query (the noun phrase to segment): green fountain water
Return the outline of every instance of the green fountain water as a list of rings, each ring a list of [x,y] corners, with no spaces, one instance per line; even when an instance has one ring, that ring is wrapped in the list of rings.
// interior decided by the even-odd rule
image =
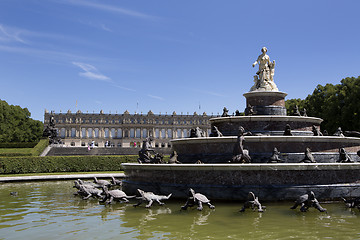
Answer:
[[[72,180],[64,182],[49,182],[9,183],[0,185],[0,239],[118,239],[305,239],[360,239],[359,223],[360,213],[357,209],[347,210],[343,203],[323,203],[322,205],[328,209],[328,213],[321,213],[312,208],[304,214],[298,210],[290,210],[291,202],[273,202],[263,203],[268,206],[264,214],[247,210],[243,213],[239,212],[243,203],[239,202],[213,202],[216,207],[215,211],[205,207],[202,213],[193,208],[186,211],[180,210],[186,199],[168,200],[164,206],[155,205],[150,209],[146,209],[143,205],[134,209],[133,204],[116,203],[106,206],[100,205],[96,199],[83,200],[73,195],[75,191]],[[9,195],[14,191],[18,192],[18,196]],[[133,199],[130,203],[136,203]]]

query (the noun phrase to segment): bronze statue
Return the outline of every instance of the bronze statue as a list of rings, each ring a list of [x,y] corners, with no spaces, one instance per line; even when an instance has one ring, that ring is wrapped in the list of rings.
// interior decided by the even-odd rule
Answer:
[[[162,163],[163,155],[159,153],[156,153],[151,147],[152,138],[151,137],[147,137],[143,142],[143,144],[141,150],[139,151],[139,155],[138,162],[141,163]]]
[[[236,163],[249,163],[251,162],[251,158],[248,150],[244,149],[243,145],[245,132],[244,128],[241,125],[239,128],[238,134],[237,141],[234,146],[233,152],[233,156],[231,161],[229,162]]]

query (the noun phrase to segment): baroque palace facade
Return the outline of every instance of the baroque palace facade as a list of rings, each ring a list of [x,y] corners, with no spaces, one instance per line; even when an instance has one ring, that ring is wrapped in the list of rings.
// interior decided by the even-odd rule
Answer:
[[[195,112],[191,115],[177,115],[174,111],[171,115],[165,114],[154,114],[151,110],[146,114],[130,114],[127,110],[122,114],[106,114],[102,111],[99,113],[82,113],[80,110],[73,114],[70,110],[66,113],[56,113],[45,110],[44,119],[44,125],[48,127],[52,115],[59,135],[62,139],[65,147],[88,147],[92,143],[96,146],[101,147],[110,146],[108,147],[128,148],[141,147],[143,140],[147,137],[151,136],[153,140],[153,147],[158,148],[171,148],[170,140],[177,138],[185,138],[190,136],[190,130],[199,126],[203,131],[207,137],[210,133],[210,126],[209,119],[216,116],[209,116],[205,113],[199,115]]]

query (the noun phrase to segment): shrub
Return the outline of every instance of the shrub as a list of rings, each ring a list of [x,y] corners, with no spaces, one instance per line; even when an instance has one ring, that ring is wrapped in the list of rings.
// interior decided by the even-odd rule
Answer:
[[[36,173],[63,172],[80,172],[103,171],[122,171],[121,163],[132,162],[137,162],[138,155],[122,155],[120,156],[53,156],[41,157],[35,156],[13,157],[4,157],[0,158],[0,173],[7,174]]]

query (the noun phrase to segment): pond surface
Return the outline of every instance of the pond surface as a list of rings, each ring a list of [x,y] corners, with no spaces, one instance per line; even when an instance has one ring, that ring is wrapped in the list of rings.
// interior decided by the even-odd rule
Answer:
[[[180,208],[187,200],[167,200],[164,206],[155,205],[150,209],[145,209],[144,204],[135,208],[131,205],[137,201],[133,199],[130,204],[116,202],[106,206],[100,205],[96,199],[83,200],[79,197],[74,195],[73,181],[49,182],[13,183],[0,184],[0,239],[125,239],[306,239],[360,239],[360,213],[358,209],[346,209],[343,203],[323,203],[322,206],[328,209],[328,213],[321,213],[312,208],[304,214],[298,210],[291,210],[292,202],[266,203],[267,208],[264,214],[247,210],[243,214],[239,212],[243,203],[229,202],[212,202],[216,206],[216,210],[209,210],[206,205],[201,213],[196,208],[181,212]],[[17,197],[9,194],[14,191],[18,192]]]

